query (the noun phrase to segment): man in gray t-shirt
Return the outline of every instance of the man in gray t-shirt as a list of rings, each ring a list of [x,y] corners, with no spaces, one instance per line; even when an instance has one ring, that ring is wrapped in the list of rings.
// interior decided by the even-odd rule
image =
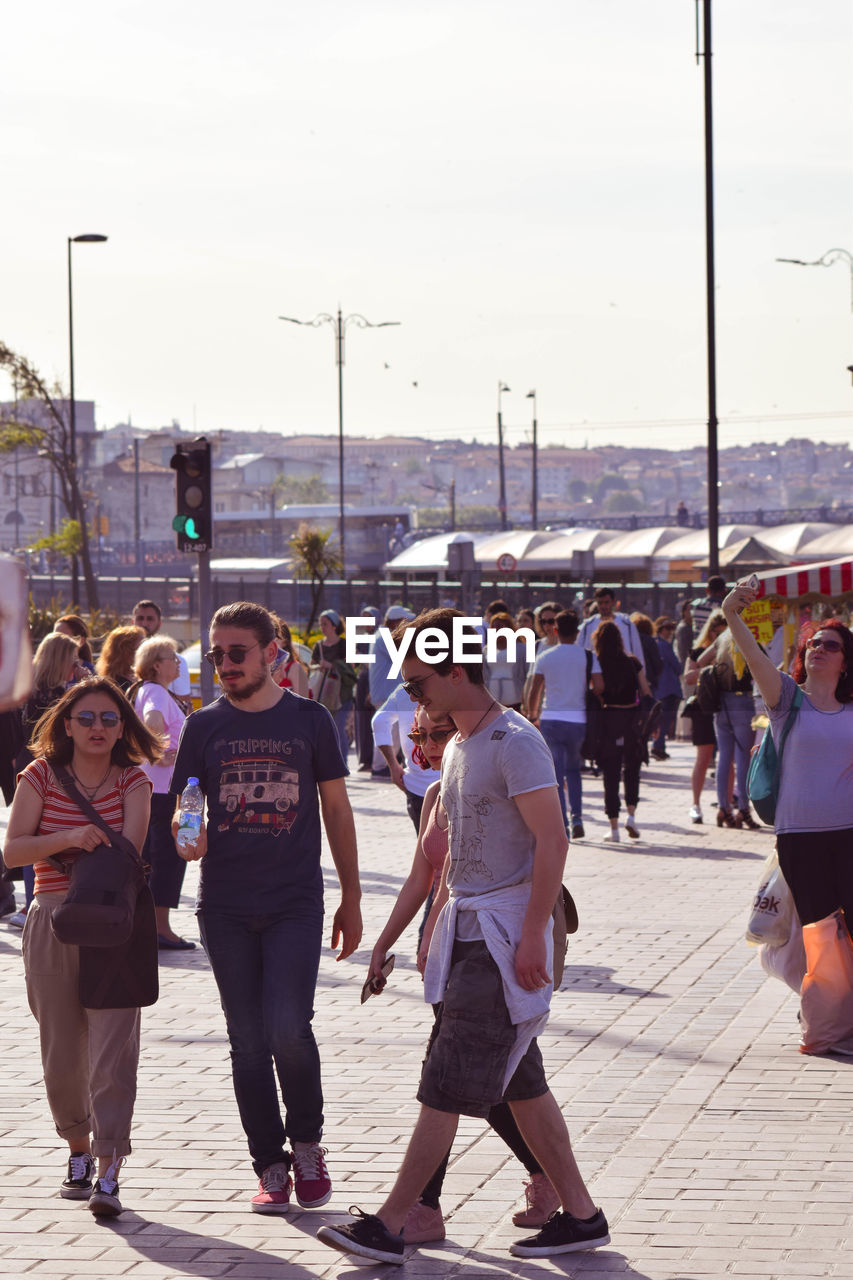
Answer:
[[[538,731],[519,714],[498,704],[484,684],[482,664],[452,662],[452,628],[459,611],[438,608],[420,615],[408,627],[415,635],[401,666],[406,690],[434,722],[451,718],[459,731],[444,751],[438,826],[449,820],[448,899],[436,923],[425,971],[425,999],[441,1006],[423,1067],[418,1096],[422,1108],[395,1185],[375,1215],[359,1214],[351,1224],[323,1226],[317,1238],[341,1251],[377,1261],[402,1262],[404,1243],[402,1229],[423,1188],[450,1150],[460,1114],[485,1117],[500,1100],[507,1102],[524,1137],[563,1206],[535,1235],[510,1246],[516,1256],[543,1256],[609,1243],[605,1214],[595,1207],[576,1164],[563,1116],[548,1087],[535,1037],[546,1024],[551,991],[552,916],[564,868],[567,842],[550,752]],[[438,631],[447,638],[451,656],[428,662],[414,655],[416,639],[429,628],[432,654]]]

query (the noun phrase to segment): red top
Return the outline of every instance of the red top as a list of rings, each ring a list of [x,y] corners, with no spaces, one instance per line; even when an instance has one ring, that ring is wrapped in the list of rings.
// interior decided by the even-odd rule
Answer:
[[[437,789],[436,798],[428,816],[421,842],[422,851],[433,869],[436,887],[438,884],[449,846],[449,831],[441,829],[437,824],[437,817],[439,794]]]
[[[28,765],[19,776],[19,782],[24,779],[34,788],[44,802],[36,835],[52,834],[57,831],[88,824],[89,820],[60,785],[46,760],[39,758]],[[139,767],[132,766],[122,770],[111,789],[93,801],[93,806],[108,825],[119,832],[123,829],[125,797],[142,785],[151,787],[151,783]],[[69,879],[48,861],[35,863],[35,893],[48,892],[64,892],[69,887]]]

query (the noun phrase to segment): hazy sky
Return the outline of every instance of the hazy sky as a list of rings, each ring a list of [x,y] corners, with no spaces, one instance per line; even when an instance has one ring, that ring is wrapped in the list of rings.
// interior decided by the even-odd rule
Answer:
[[[510,443],[524,440],[535,386],[542,443],[651,443],[674,447],[703,440],[706,410],[702,70],[695,62],[693,0],[275,0],[168,0],[38,0],[5,13],[1,125],[4,193],[0,249],[0,336],[49,374],[67,378],[66,236],[103,231],[110,242],[73,249],[77,397],[95,399],[101,427],[131,418],[137,425],[325,431],[338,429],[332,329],[301,329],[278,321],[280,313],[306,319],[338,308],[401,327],[348,333],[345,378],[346,431],[494,438],[497,379],[510,384],[503,413]],[[845,264],[823,270],[777,265],[777,255],[813,259],[835,246],[853,249],[853,120],[850,85],[853,21],[848,0],[714,0],[714,43],[720,443],[808,434],[837,441],[853,437],[851,278]]]

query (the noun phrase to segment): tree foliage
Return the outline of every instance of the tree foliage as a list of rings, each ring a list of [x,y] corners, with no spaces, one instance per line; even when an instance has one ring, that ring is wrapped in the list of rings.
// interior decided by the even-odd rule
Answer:
[[[330,492],[319,474],[303,477],[278,474],[273,483],[275,494],[275,506],[280,507],[290,504],[324,503],[330,500]]]
[[[0,341],[0,369],[8,375],[15,388],[16,406],[11,415],[0,419],[0,452],[12,452],[20,448],[31,448],[39,453],[56,475],[59,486],[59,495],[67,513],[67,524],[76,524],[79,537],[79,546],[71,555],[79,554],[83,565],[88,605],[91,610],[98,608],[98,590],[90,556],[89,536],[80,486],[76,459],[71,448],[70,427],[60,402],[63,398],[59,385],[50,386],[31,362]]]
[[[329,544],[333,532],[328,529],[318,529],[303,522],[287,542],[294,559],[294,570],[297,577],[310,579],[311,592],[311,611],[305,632],[313,631],[317,616],[324,583],[330,575],[343,573],[343,564],[336,549]]]

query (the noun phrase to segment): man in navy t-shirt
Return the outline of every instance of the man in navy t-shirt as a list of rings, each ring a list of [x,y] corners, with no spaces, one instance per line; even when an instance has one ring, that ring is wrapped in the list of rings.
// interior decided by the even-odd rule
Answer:
[[[322,817],[343,895],[332,924],[332,947],[341,941],[340,961],[358,949],[362,931],[355,829],[345,784],[346,773],[332,716],[324,707],[278,686],[269,672],[278,652],[272,616],[258,604],[240,602],[219,609],[211,621],[209,658],[217,668],[225,696],[190,716],[183,727],[171,785],[177,804],[189,777],[197,777],[207,802],[207,820],[195,845],[179,850],[185,858],[202,860],[198,909],[200,932],[219,990],[230,1040],[234,1089],[259,1186],[250,1208],[259,1213],[286,1213],[294,1180],[297,1200],[304,1209],[328,1202],[332,1191],[322,1149],[323,1102],[318,1051],[311,1025],[322,940],[323,882],[320,861]],[[282,1122],[276,1085],[277,1075],[286,1114]]]

